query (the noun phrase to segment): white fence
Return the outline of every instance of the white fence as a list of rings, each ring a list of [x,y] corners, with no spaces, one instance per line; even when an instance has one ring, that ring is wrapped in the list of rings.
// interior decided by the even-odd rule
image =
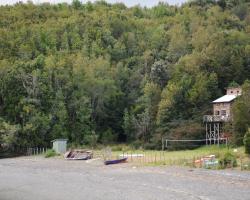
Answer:
[[[26,155],[29,156],[34,155],[45,154],[47,152],[48,148],[40,147],[36,147],[32,148],[27,148],[27,150]]]

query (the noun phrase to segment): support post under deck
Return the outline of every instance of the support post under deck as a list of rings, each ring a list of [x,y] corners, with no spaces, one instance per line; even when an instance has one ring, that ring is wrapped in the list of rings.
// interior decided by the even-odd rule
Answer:
[[[217,143],[219,147],[220,141],[220,123],[216,122],[217,123],[206,123],[206,145],[210,144],[211,145],[212,143],[215,144]]]

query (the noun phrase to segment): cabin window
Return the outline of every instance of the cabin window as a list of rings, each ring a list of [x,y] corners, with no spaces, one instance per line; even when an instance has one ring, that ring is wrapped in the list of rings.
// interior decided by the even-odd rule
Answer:
[[[220,115],[220,111],[216,110],[215,113],[215,115]]]
[[[221,115],[226,116],[226,110],[221,110]]]

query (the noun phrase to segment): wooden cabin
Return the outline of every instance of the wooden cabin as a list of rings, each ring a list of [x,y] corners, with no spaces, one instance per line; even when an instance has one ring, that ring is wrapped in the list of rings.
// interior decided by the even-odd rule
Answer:
[[[232,110],[232,106],[235,99],[242,94],[242,89],[239,87],[228,87],[227,90],[226,95],[223,96],[217,99],[212,102],[213,106],[213,115],[205,115],[204,118],[204,122],[211,122],[216,121],[214,122],[220,121],[225,122],[230,121],[233,119]]]
[[[222,132],[222,127],[225,123],[230,122],[233,120],[232,107],[234,102],[236,98],[242,94],[242,89],[239,87],[230,87],[226,89],[226,95],[223,96],[217,99],[212,102],[213,106],[213,115],[205,115],[203,118],[206,128],[206,142],[211,144],[213,140],[213,143],[220,143],[220,140],[224,138],[224,136]]]

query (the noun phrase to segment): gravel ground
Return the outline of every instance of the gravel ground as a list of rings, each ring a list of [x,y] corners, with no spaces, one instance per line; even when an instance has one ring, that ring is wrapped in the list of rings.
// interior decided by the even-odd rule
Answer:
[[[0,159],[0,200],[158,200],[162,199],[177,200],[181,200],[185,199],[192,200],[250,200],[250,173],[231,170],[223,170],[217,171],[198,169],[194,169],[175,167],[135,167],[130,164],[124,164],[109,166],[104,166],[100,160],[90,161],[91,162],[81,161],[67,161],[60,159],[45,159],[41,157],[20,157],[22,158],[4,159]]]

